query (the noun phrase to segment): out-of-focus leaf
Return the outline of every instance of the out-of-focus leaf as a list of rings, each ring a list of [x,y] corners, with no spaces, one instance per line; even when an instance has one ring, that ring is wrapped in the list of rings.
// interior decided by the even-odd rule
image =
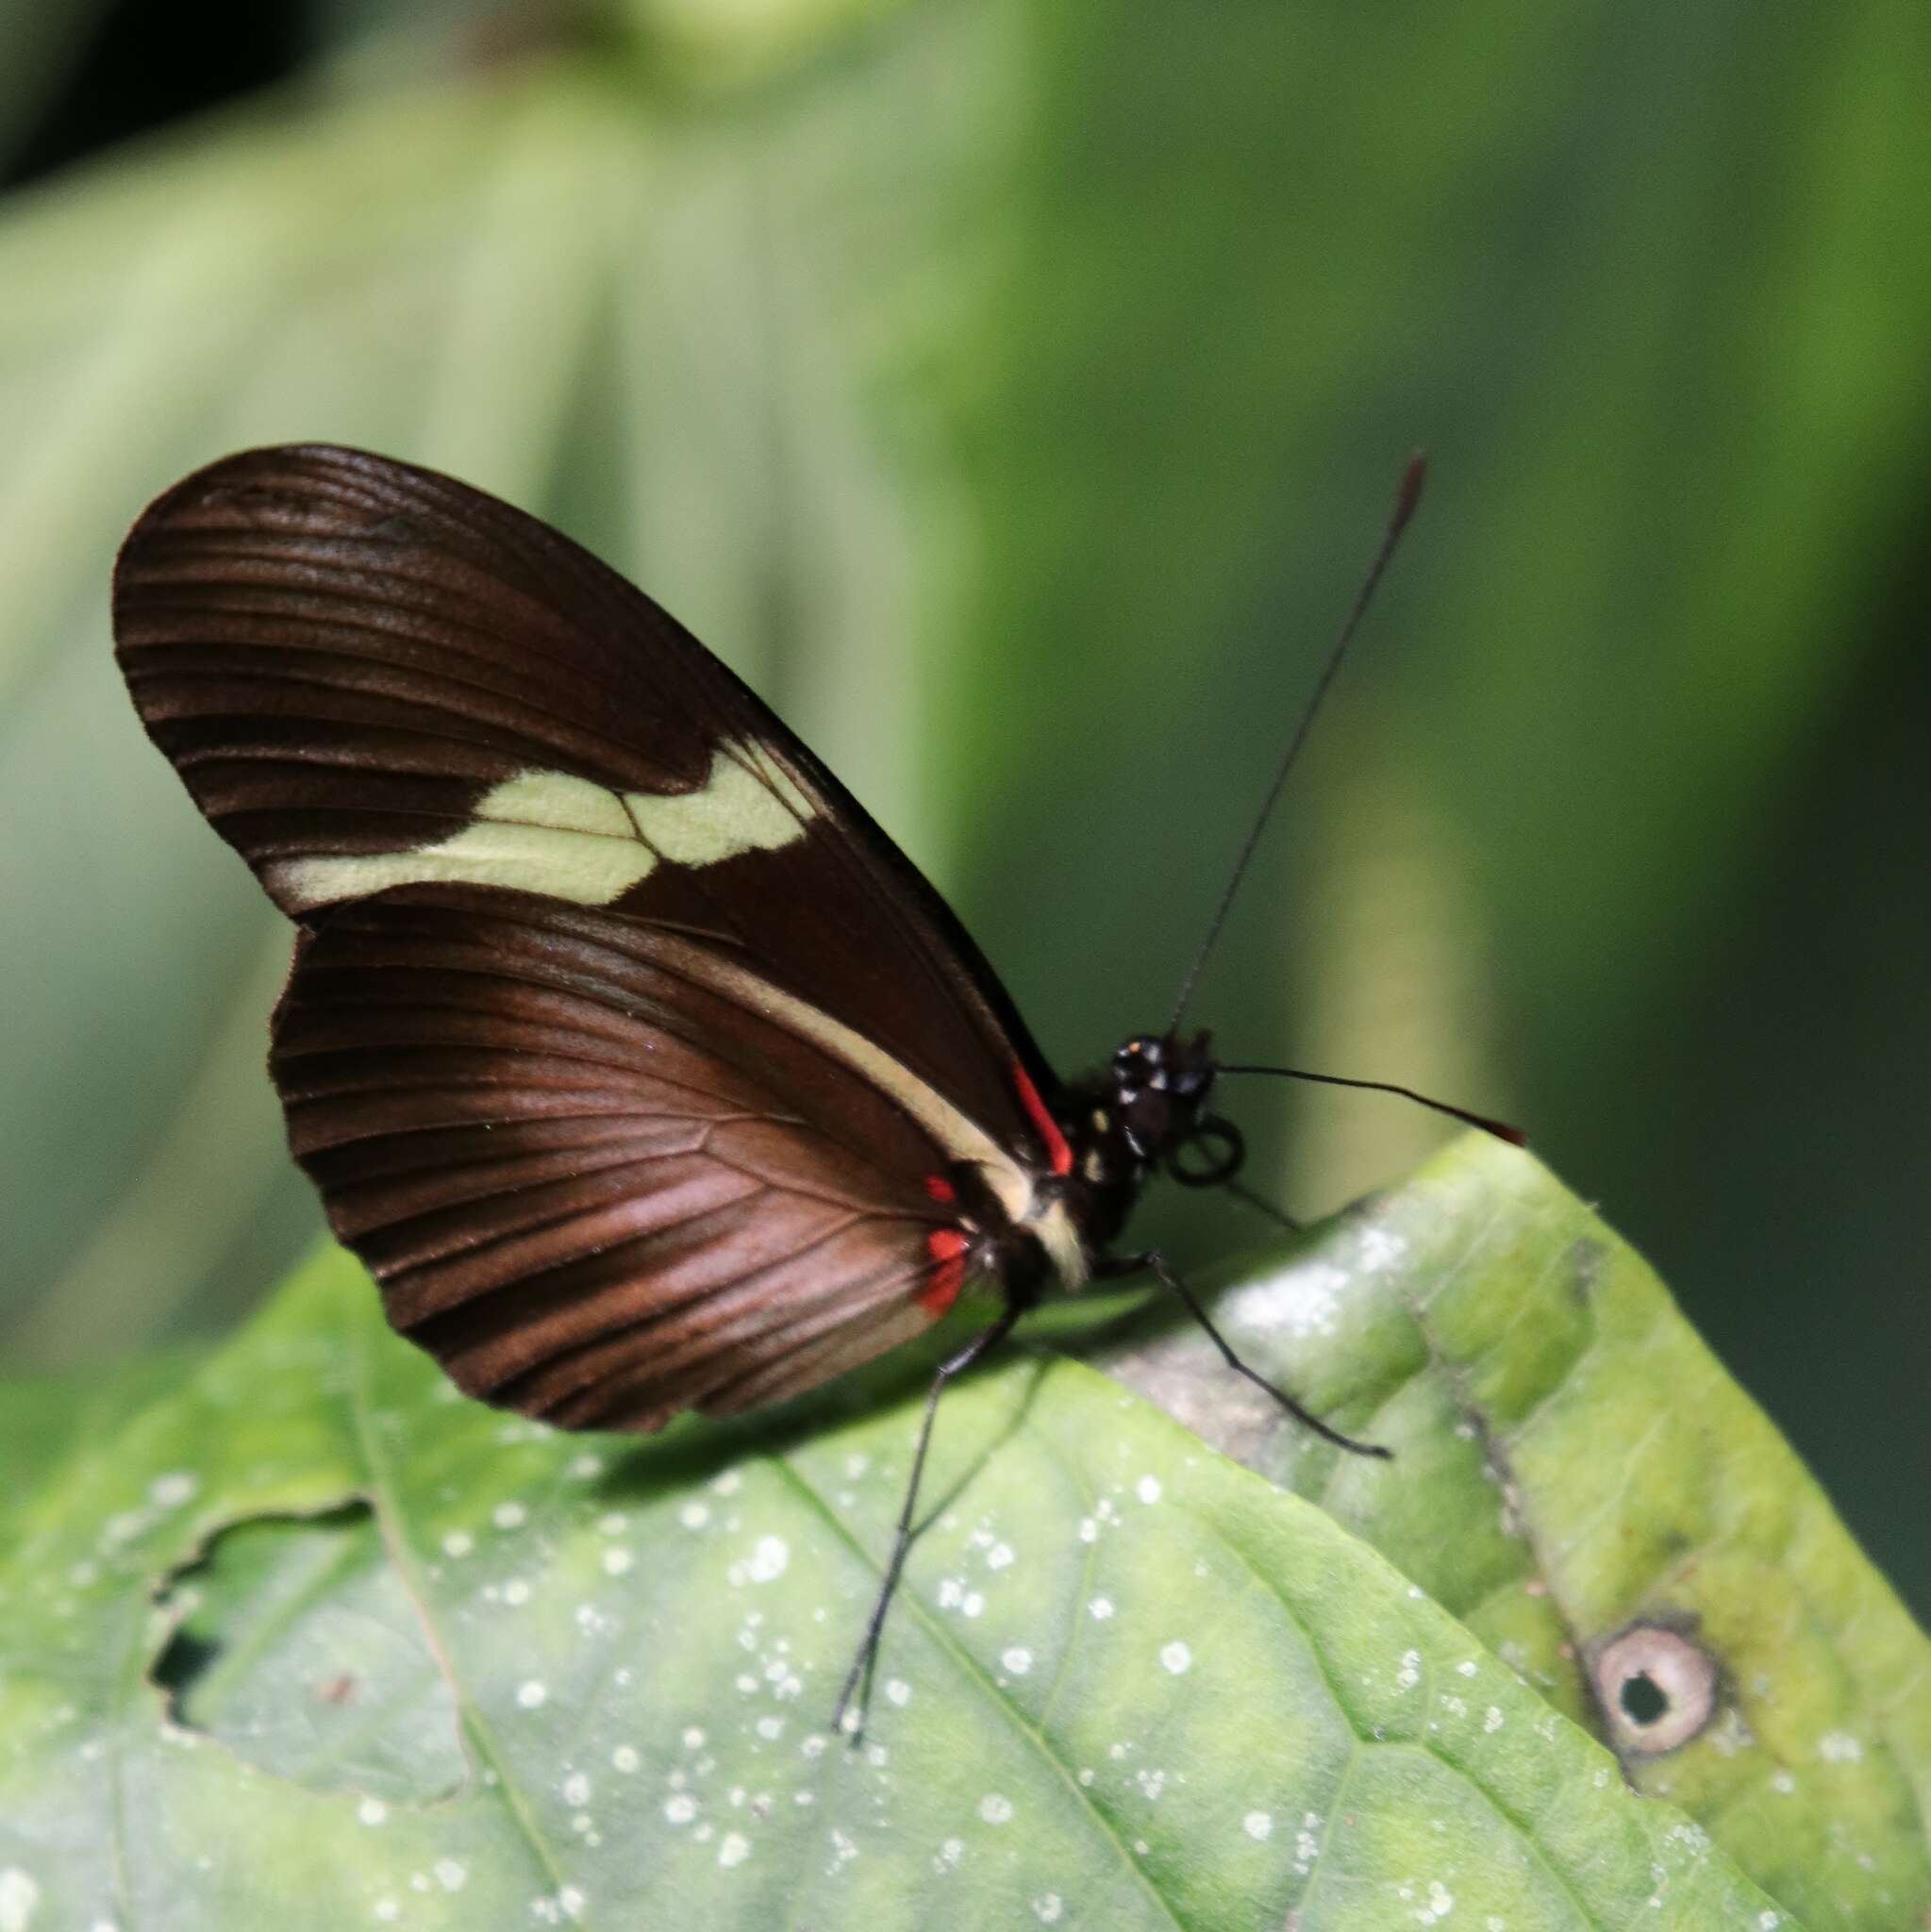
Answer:
[[[977,1378],[948,1400],[929,1477],[934,1508],[885,1639],[865,1740],[851,1746],[822,1728],[889,1544],[918,1404],[633,1441],[561,1437],[457,1400],[427,1359],[387,1333],[360,1271],[331,1253],[191,1382],[42,1478],[0,1594],[0,1878],[55,1924],[309,1926],[634,1922],[668,1912],[711,1928],[826,1922],[1232,1928],[1293,1921],[1307,1932],[1499,1918],[1513,1932],[1600,1927],[1755,1928],[1793,1924],[1675,1809],[1628,1791],[1612,1761],[1394,1569],[1316,1508],[1238,1468],[1089,1368],[1030,1360]],[[460,1790],[434,1802],[342,1784],[342,1748],[289,1749],[344,1681],[368,1689],[367,1721],[400,1725],[389,1762],[412,1777],[450,1718],[422,1702],[420,1673],[369,1669],[398,1643],[401,1600],[445,1674],[469,1763]],[[189,1723],[171,1724],[150,1673],[172,1638]],[[190,1614],[198,1667],[172,1629],[197,1574],[208,1593]],[[216,1736],[194,1730],[196,1667]],[[352,1623],[379,1576],[390,1607]],[[372,1517],[299,1521],[365,1501]]]
[[[1457,1143],[1402,1190],[1363,1201],[1271,1268],[1240,1267],[1214,1306],[1224,1332],[1249,1362],[1397,1453],[1392,1474],[1316,1444],[1255,1391],[1231,1391],[1217,1352],[1190,1327],[1110,1356],[1112,1369],[1229,1454],[1314,1501],[1386,1555],[1569,1716],[1601,1732],[1637,1789],[1680,1803],[1766,1890],[1812,1925],[1891,1932],[1931,1914],[1931,1646],[1835,1516],[1804,1466],[1689,1327],[1643,1259],[1528,1157],[1478,1134]]]
[[[8,0],[0,6],[0,163],[12,158],[55,93],[82,58],[109,9],[109,0],[68,0],[60,6],[39,5],[36,0]]]

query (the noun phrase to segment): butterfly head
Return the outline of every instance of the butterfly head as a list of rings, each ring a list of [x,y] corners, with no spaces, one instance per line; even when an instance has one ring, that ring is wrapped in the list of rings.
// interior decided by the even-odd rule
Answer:
[[[1129,1153],[1142,1167],[1164,1166],[1176,1179],[1199,1185],[1201,1175],[1224,1179],[1239,1165],[1242,1149],[1234,1128],[1205,1112],[1218,1069],[1207,1032],[1187,1036],[1175,1032],[1130,1037],[1115,1051],[1106,1076],[1109,1109]],[[1188,1159],[1190,1150],[1205,1150],[1205,1159]]]

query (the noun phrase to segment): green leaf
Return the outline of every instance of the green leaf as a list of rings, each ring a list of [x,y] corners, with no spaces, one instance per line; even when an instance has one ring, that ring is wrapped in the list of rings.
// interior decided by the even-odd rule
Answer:
[[[1101,1352],[1117,1373],[1241,1461],[1312,1500],[1379,1549],[1564,1712],[1605,1737],[1636,1789],[1679,1803],[1773,1895],[1813,1925],[1891,1931],[1931,1913],[1931,1648],[1794,1455],[1690,1328],[1645,1261],[1530,1158],[1472,1134],[1397,1191],[1364,1200],[1274,1266],[1237,1268],[1214,1307],[1228,1340],[1258,1369],[1396,1452],[1395,1475],[1317,1444],[1251,1390],[1231,1400],[1218,1353],[1190,1326]],[[1691,1740],[1673,1746],[1671,1723],[1710,1677],[1714,1702]],[[1672,1691],[1663,1714],[1637,1678]]]
[[[39,1480],[0,1579],[0,1888],[24,1924],[314,1926],[683,1923],[1152,1926],[1365,1928],[1408,1925],[1766,1927],[1795,1924],[1679,1809],[1629,1790],[1612,1758],[1411,1580],[1321,1509],[1225,1459],[1135,1395],[1077,1362],[1025,1355],[947,1396],[928,1479],[930,1514],[887,1633],[863,1740],[848,1745],[824,1724],[887,1549],[916,1422],[916,1362],[752,1424],[680,1427],[655,1441],[562,1436],[459,1400],[424,1357],[388,1333],[360,1270],[330,1251],[201,1372],[115,1430],[97,1420]],[[1357,1345],[1404,1461],[1346,1471],[1357,1521],[1441,1506],[1435,1540],[1450,1544],[1496,1500],[1472,1455],[1456,1482],[1437,1469],[1467,1447],[1431,1392],[1402,1307],[1355,1308],[1338,1283],[1321,1289]],[[1373,1210],[1388,1238],[1455,1252],[1436,1291],[1444,1308],[1500,1282],[1553,1210],[1538,1178],[1497,1250],[1508,1199],[1462,1201],[1440,1173]],[[1316,1247],[1359,1265],[1364,1225],[1345,1218]]]

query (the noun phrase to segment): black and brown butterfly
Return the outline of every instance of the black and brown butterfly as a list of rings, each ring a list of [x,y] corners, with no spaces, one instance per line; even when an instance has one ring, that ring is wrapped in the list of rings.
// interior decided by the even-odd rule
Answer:
[[[296,1158],[320,1190],[332,1228],[379,1282],[388,1318],[472,1395],[567,1428],[653,1431],[685,1409],[727,1415],[805,1391],[929,1329],[974,1279],[996,1284],[1003,1309],[935,1375],[893,1548],[841,1714],[870,1658],[903,1557],[940,1389],[1001,1340],[1046,1291],[1147,1267],[1200,1311],[1162,1256],[1111,1251],[1149,1174],[1232,1183],[1242,1151],[1236,1129],[1207,1110],[1218,1069],[1204,1034],[1134,1037],[1092,1077],[1059,1080],[959,920],[841,784],[747,688],[655,604],[574,543],[523,512],[446,477],[364,452],[302,445],[230,456],[165,491],[136,523],[113,580],[117,652],[141,719],[201,808],[299,929],[269,1056]],[[1414,465],[1356,616],[1414,501]],[[1276,1391],[1277,1400],[1331,1441],[1363,1450]]]

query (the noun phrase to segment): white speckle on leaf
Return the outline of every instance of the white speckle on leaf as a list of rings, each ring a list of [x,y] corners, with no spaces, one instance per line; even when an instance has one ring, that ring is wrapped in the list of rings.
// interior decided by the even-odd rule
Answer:
[[[1030,1671],[1033,1659],[1031,1651],[1022,1646],[1012,1646],[1002,1653],[1001,1661],[1004,1668],[1015,1675],[1024,1675]]]
[[[888,1680],[884,1688],[888,1699],[895,1706],[902,1707],[909,1702],[912,1692],[910,1685],[904,1679],[895,1677]]]
[[[148,1493],[155,1507],[165,1509],[177,1507],[191,1501],[199,1490],[199,1480],[192,1473],[176,1471],[160,1475],[151,1483]]]
[[[1385,1229],[1371,1226],[1363,1231],[1358,1241],[1357,1253],[1357,1268],[1362,1272],[1376,1272],[1396,1262],[1407,1252],[1407,1240]]]
[[[1175,1640],[1163,1646],[1159,1654],[1160,1661],[1168,1672],[1176,1675],[1183,1674],[1190,1668],[1192,1658],[1190,1647],[1183,1641]]]
[[[1506,1719],[1498,1707],[1490,1706],[1486,1711],[1483,1723],[1484,1732],[1491,1734],[1503,1728]]]
[[[1780,1771],[1773,1774],[1770,1782],[1772,1790],[1780,1795],[1790,1795],[1796,1790],[1796,1780],[1788,1771]]]
[[[591,1792],[591,1781],[586,1774],[576,1771],[563,1780],[562,1794],[565,1802],[574,1807],[582,1807],[589,1802]]]
[[[453,1559],[460,1559],[471,1554],[474,1547],[474,1539],[468,1532],[453,1531],[444,1536],[441,1541],[441,1547],[445,1555]]]
[[[717,1859],[718,1865],[728,1869],[741,1864],[748,1856],[751,1848],[749,1840],[741,1833],[731,1832],[725,1834],[719,1845]]]
[[[596,1526],[600,1534],[609,1538],[623,1534],[627,1525],[627,1519],[622,1511],[608,1511],[599,1518]]]
[[[1820,1756],[1826,1762],[1857,1763],[1863,1758],[1863,1746],[1856,1738],[1844,1731],[1833,1731],[1823,1735],[1819,1741]]]
[[[518,1607],[527,1602],[531,1594],[531,1587],[525,1579],[512,1578],[503,1584],[501,1591],[502,1602],[513,1607]]]
[[[752,1581],[761,1584],[774,1581],[784,1574],[789,1565],[791,1552],[785,1540],[774,1535],[767,1535],[759,1538],[746,1565],[746,1573]]]
[[[987,1823],[992,1824],[1003,1824],[1010,1821],[1014,1812],[1012,1802],[1002,1794],[989,1793],[982,1797],[977,1807],[979,1816]]]
[[[1434,1925],[1454,1911],[1455,1896],[1439,1881],[1430,1881],[1427,1890],[1427,1904],[1416,1910],[1414,1917],[1419,1924],[1424,1926]]]
[[[975,1591],[969,1591],[963,1596],[960,1606],[962,1614],[969,1619],[976,1618],[982,1614],[985,1607],[985,1598],[982,1592]]]
[[[695,1751],[702,1749],[707,1740],[707,1734],[702,1728],[693,1725],[686,1728],[682,1735],[682,1741],[687,1750]]]
[[[1150,1506],[1158,1502],[1162,1494],[1162,1485],[1157,1476],[1150,1474],[1141,1476],[1136,1486],[1136,1491],[1141,1504]]]
[[[630,1570],[634,1560],[630,1550],[619,1547],[608,1548],[602,1553],[601,1563],[603,1570],[612,1577],[621,1576]]]
[[[697,1809],[696,1800],[688,1793],[679,1792],[667,1799],[663,1807],[663,1814],[667,1821],[674,1824],[685,1824],[695,1817]]]
[[[525,1680],[519,1686],[516,1695],[519,1706],[526,1709],[534,1709],[543,1705],[547,1697],[547,1689],[541,1680]]]
[[[592,1479],[601,1474],[605,1467],[604,1457],[593,1453],[587,1452],[576,1455],[567,1466],[567,1474],[580,1480]]]
[[[1103,1621],[1112,1618],[1115,1613],[1115,1607],[1110,1599],[1103,1595],[1092,1598],[1088,1606],[1090,1613],[1095,1620]]]
[[[1080,1520],[1077,1531],[1080,1541],[1087,1543],[1095,1541],[1099,1533],[1099,1525],[1094,1518],[1088,1516]]]
[[[987,1553],[986,1560],[988,1568],[994,1571],[999,1571],[1010,1566],[1015,1559],[1015,1552],[1009,1544],[1002,1541],[993,1543]]]
[[[1396,1688],[1403,1690],[1413,1689],[1421,1680],[1421,1652],[1415,1648],[1404,1652],[1394,1679]]]
[[[1057,1893],[1048,1891],[1032,1900],[1032,1910],[1042,1924],[1053,1924],[1057,1922],[1061,1916],[1063,1907],[1060,1896]]]
[[[586,1903],[586,1896],[582,1890],[574,1886],[563,1886],[558,1895],[558,1904],[564,1914],[574,1922],[580,1919]]]
[[[1307,1262],[1286,1269],[1273,1278],[1250,1284],[1223,1300],[1221,1312],[1238,1327],[1242,1325],[1297,1335],[1330,1335],[1336,1330],[1340,1307],[1340,1292],[1347,1285],[1347,1274],[1327,1263]]]
[[[772,1714],[757,1719],[756,1726],[758,1735],[769,1741],[776,1741],[782,1735],[785,1722],[783,1718]]]
[[[710,1487],[714,1493],[726,1497],[736,1494],[741,1489],[741,1474],[734,1470],[724,1472],[712,1480]]]
[[[679,1521],[686,1529],[693,1531],[703,1528],[709,1520],[709,1510],[707,1505],[698,1501],[691,1501],[683,1505],[679,1511]]]
[[[0,1932],[27,1932],[41,1896],[41,1889],[33,1877],[20,1867],[8,1867],[0,1871]]]
[[[467,1881],[468,1872],[465,1865],[453,1857],[444,1857],[436,1861],[433,1869],[436,1879],[445,1891],[453,1893],[461,1890]]]
[[[367,1826],[378,1826],[385,1823],[389,1814],[389,1807],[382,1799],[373,1796],[363,1797],[358,1808],[358,1817],[360,1823]]]
[[[1265,1840],[1273,1831],[1273,1818],[1269,1812],[1257,1809],[1246,1814],[1242,1822],[1243,1828],[1248,1836],[1257,1841]]]
[[[640,1768],[641,1758],[639,1752],[632,1746],[624,1744],[614,1748],[611,1754],[611,1762],[614,1769],[623,1774],[634,1774]]]
[[[394,1922],[399,1916],[401,1904],[392,1896],[385,1895],[375,1901],[372,1908],[372,1916],[380,1923]]]
[[[509,1531],[522,1526],[527,1521],[527,1510],[523,1504],[511,1500],[496,1505],[492,1512],[492,1522],[499,1530]]]

